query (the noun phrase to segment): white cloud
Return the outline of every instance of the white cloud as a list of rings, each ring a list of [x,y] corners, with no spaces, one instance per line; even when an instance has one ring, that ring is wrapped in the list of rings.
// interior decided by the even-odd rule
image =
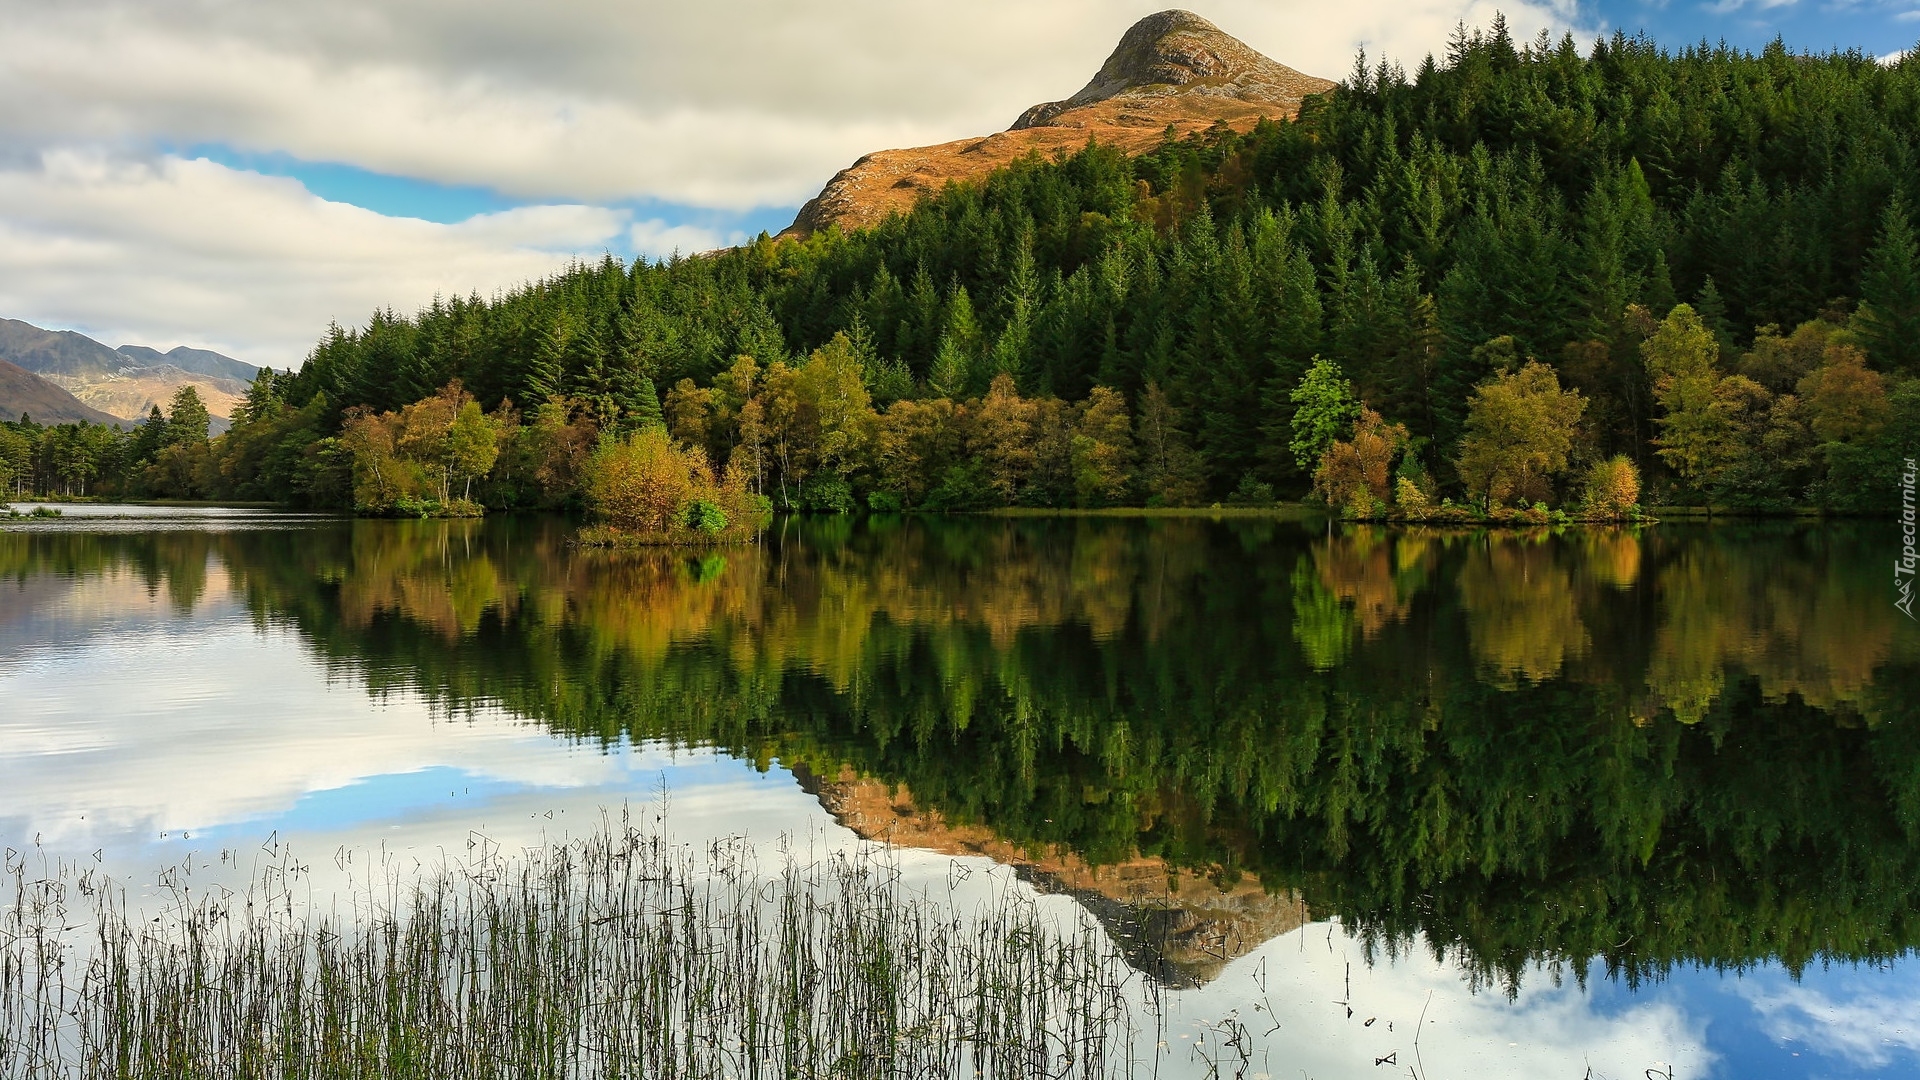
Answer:
[[[1158,6],[1109,0],[978,0],[974,4],[856,0],[828,5],[752,0],[547,3],[340,0],[329,4],[132,3],[86,0],[58,4],[0,0],[0,133],[17,144],[96,140],[120,144],[220,142],[445,182],[481,184],[519,195],[594,200],[645,197],[703,206],[796,205],[854,156],[873,149],[945,140],[1002,128],[1026,106],[1078,90],[1130,22]],[[1284,63],[1337,78],[1357,45],[1412,60],[1441,47],[1458,19],[1481,25],[1503,6],[1520,34],[1573,21],[1572,4],[1478,0],[1360,0],[1332,8],[1303,0],[1221,0],[1200,12]]]
[[[1793,1042],[1842,1059],[1861,1070],[1884,1070],[1899,1059],[1911,1065],[1920,1059],[1920,1000],[1899,993],[1869,992],[1842,1002],[1824,992],[1802,986],[1778,986],[1746,980],[1736,985],[1760,1015],[1762,1029],[1778,1043]]]
[[[1748,9],[1766,11],[1796,5],[1800,0],[1719,0],[1717,2],[1707,6],[1707,10],[1719,14],[1729,14]]]
[[[593,257],[606,247],[623,248],[627,212],[580,205],[531,207],[478,216],[454,225],[391,217],[314,197],[295,181],[238,171],[204,160],[124,160],[93,152],[57,150],[26,167],[0,170],[0,312],[61,328],[74,327],[110,343],[186,343],[215,348],[257,363],[296,364],[331,319],[351,326],[382,305],[410,312],[437,294],[484,293],[555,270],[575,253]]]
[[[736,231],[724,236],[714,230],[694,225],[674,225],[657,218],[634,223],[629,232],[629,240],[633,250],[649,259],[657,260],[667,258],[675,254],[690,255],[743,244],[752,239],[741,232]]]
[[[1316,923],[1276,938],[1231,963],[1213,984],[1181,997],[1177,1006],[1188,1016],[1204,1020],[1236,1012],[1252,1031],[1256,1067],[1275,1076],[1470,1076],[1487,1080],[1529,1080],[1541,1077],[1634,1077],[1672,1074],[1686,1077],[1713,1076],[1717,1057],[1708,1040],[1705,1019],[1688,1013],[1679,1001],[1652,993],[1617,1010],[1598,1007],[1589,991],[1538,966],[1527,970],[1516,998],[1486,988],[1476,992],[1455,963],[1436,960],[1428,943],[1417,939],[1393,957],[1372,956],[1336,924]],[[1174,1019],[1165,1038],[1203,1034]]]

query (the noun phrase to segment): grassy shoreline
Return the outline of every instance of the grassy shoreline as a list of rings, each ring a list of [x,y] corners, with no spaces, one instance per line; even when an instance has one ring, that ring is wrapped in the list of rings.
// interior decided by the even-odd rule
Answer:
[[[447,1078],[734,1077],[828,1078],[1045,1075],[1093,1080],[1133,1076],[1134,1021],[1124,958],[1087,918],[1063,928],[1012,889],[973,913],[910,891],[884,851],[868,848],[808,860],[786,845],[768,870],[743,837],[688,849],[620,816],[580,840],[403,873],[391,863],[322,912],[297,867],[268,866],[240,891],[174,889],[161,915],[129,905],[125,890],[85,872],[10,867],[8,907],[0,908],[0,1074],[16,1080],[221,1076],[415,1080]]]

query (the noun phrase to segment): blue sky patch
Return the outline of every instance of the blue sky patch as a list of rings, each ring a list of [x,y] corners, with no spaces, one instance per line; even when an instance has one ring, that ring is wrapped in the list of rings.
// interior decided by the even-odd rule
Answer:
[[[1675,1003],[1690,1017],[1705,1023],[1706,1045],[1717,1060],[1711,1078],[1761,1080],[1818,1077],[1828,1080],[1867,1080],[1920,1074],[1920,970],[1909,959],[1889,964],[1812,966],[1796,981],[1776,963],[1738,974],[1688,967],[1634,991],[1604,977],[1604,969],[1596,964],[1589,974],[1589,998],[1596,1013],[1613,1017],[1647,1001]]]
[[[283,152],[242,151],[223,144],[200,144],[173,151],[183,158],[207,160],[240,171],[293,179],[323,200],[356,206],[389,217],[408,218],[453,225],[478,216],[527,206],[573,204],[576,200],[513,197],[485,186],[453,184],[377,172],[349,164],[308,161]],[[775,235],[791,223],[798,207],[763,207],[740,211],[695,207],[648,199],[626,199],[593,204],[626,211],[644,236],[676,229],[699,229],[726,243],[751,240],[762,231]],[[612,251],[627,260],[642,255],[664,258],[670,250],[650,251],[635,243],[631,231]]]
[[[1780,36],[1793,51],[1859,50],[1877,58],[1911,47],[1920,36],[1920,4],[1910,0],[1728,0],[1719,3],[1675,2],[1668,0],[1606,0],[1581,5],[1582,21],[1597,21],[1620,28],[1631,35],[1643,29],[1660,44],[1676,49],[1705,40],[1758,51]]]

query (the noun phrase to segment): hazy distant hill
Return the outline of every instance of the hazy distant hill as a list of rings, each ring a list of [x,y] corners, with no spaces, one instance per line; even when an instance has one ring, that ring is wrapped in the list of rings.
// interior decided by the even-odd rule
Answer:
[[[0,358],[36,374],[76,377],[107,376],[132,363],[129,359],[111,348],[73,331],[48,331],[18,320],[0,319]]]
[[[116,350],[74,331],[49,331],[18,320],[0,319],[0,359],[43,377],[96,411],[131,420],[141,420],[155,404],[163,407],[181,385],[195,385],[221,429],[259,368],[211,351],[182,346],[165,353],[146,346],[125,345]]]
[[[0,420],[15,421],[24,413],[42,424],[55,424],[81,421],[129,426],[128,421],[91,408],[54,383],[5,360],[0,360]]]
[[[259,367],[211,351],[179,346],[165,353],[146,346],[134,345],[122,345],[116,350],[119,354],[152,367],[169,366],[188,372],[249,383],[258,375]]]

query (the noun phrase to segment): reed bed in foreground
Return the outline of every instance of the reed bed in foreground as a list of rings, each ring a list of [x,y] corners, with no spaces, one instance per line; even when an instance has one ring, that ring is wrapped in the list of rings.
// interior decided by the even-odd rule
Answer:
[[[1133,1028],[1123,960],[1090,923],[1060,927],[1010,890],[977,912],[909,890],[886,855],[871,851],[807,858],[786,849],[768,870],[744,840],[688,849],[620,819],[587,837],[508,858],[461,862],[360,886],[319,915],[276,868],[260,873],[245,892],[179,893],[161,917],[130,907],[124,891],[80,873],[11,867],[13,900],[0,925],[0,1074],[17,1080],[119,1078],[652,1078],[1113,1077],[1130,1075]]]

